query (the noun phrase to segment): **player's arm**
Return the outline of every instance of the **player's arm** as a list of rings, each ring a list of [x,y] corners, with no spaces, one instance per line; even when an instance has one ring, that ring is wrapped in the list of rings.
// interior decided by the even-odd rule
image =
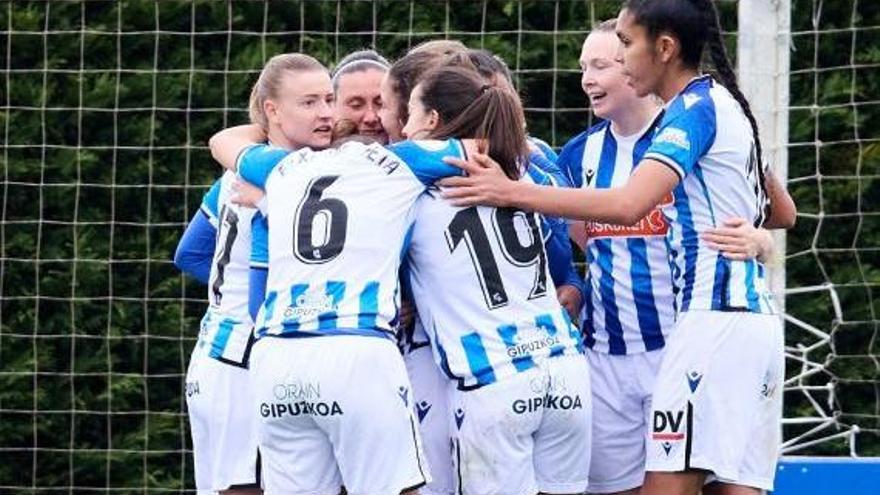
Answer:
[[[624,186],[607,189],[580,189],[556,188],[509,180],[498,165],[485,155],[477,154],[469,161],[449,158],[448,162],[460,167],[467,173],[467,177],[452,177],[442,180],[439,184],[452,188],[443,191],[443,195],[459,206],[479,205],[508,206],[571,219],[592,220],[620,225],[633,225],[650,212],[680,181],[679,175],[662,163],[651,159],[643,160]]]
[[[177,246],[173,260],[176,267],[186,274],[195,278],[203,284],[208,284],[216,240],[217,229],[211,223],[203,210],[198,210],[187,226]]]
[[[462,167],[468,176],[445,178],[440,184],[455,188],[444,191],[444,195],[458,205],[487,204],[497,206],[512,206],[549,215],[582,220],[592,220],[626,226],[633,225],[655,208],[695,166],[710,148],[715,136],[714,109],[707,103],[696,103],[686,112],[664,117],[648,150],[625,185],[608,189],[558,189],[512,181],[506,178],[499,165],[483,154],[474,155],[471,161],[449,158],[447,162]]]
[[[253,124],[246,124],[224,129],[215,134],[209,139],[208,144],[213,158],[225,168],[234,172],[237,171],[237,161],[242,152],[251,146],[257,143],[265,142],[267,138],[265,131],[259,125]]]
[[[785,187],[772,171],[768,169],[765,173],[764,178],[764,186],[769,198],[768,215],[762,226],[768,229],[790,229],[795,225],[797,212],[795,203],[788,192]]]

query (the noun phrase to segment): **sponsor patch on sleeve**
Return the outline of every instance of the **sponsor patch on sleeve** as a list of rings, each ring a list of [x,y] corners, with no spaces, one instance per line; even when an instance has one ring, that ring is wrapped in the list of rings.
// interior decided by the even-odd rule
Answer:
[[[687,132],[681,129],[671,127],[667,127],[660,132],[655,138],[654,141],[658,143],[668,143],[684,150],[690,150],[691,146],[688,137]]]

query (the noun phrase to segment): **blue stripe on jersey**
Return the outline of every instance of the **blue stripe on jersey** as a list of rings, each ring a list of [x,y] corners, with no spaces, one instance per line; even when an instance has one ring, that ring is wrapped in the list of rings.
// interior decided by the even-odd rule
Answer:
[[[342,300],[345,294],[346,284],[344,281],[326,281],[325,293],[331,300],[333,307],[337,307]],[[337,326],[338,313],[334,310],[318,314],[319,330],[326,330],[335,329]]]
[[[623,337],[623,331],[616,302],[614,291],[613,265],[612,258],[611,239],[595,239],[594,244],[598,252],[598,258],[597,262],[601,272],[599,287],[605,313],[605,329],[608,334],[609,353],[613,355],[626,355],[626,346]]]
[[[682,296],[681,311],[688,311],[693,292],[696,272],[696,265],[699,246],[698,235],[695,228],[691,211],[689,198],[680,182],[675,194],[675,206],[678,216],[678,221],[681,226],[682,235],[681,244],[684,251],[684,259],[685,263],[684,274],[684,286],[682,292]]]
[[[557,338],[558,329],[554,323],[551,315],[547,314],[535,316],[535,323],[537,327],[544,330],[552,339],[556,340]],[[550,348],[550,357],[554,357],[562,355],[565,349],[564,345],[557,343]]]
[[[725,310],[730,306],[728,286],[730,275],[730,265],[728,260],[720,254],[717,254],[715,271],[713,283],[712,304],[712,310]]]
[[[436,338],[436,336],[431,340],[436,343],[436,347],[440,358],[440,366],[441,370],[445,373],[447,377],[451,379],[455,379],[456,377],[452,372],[448,360],[448,356],[445,349]]]
[[[213,340],[211,349],[208,355],[213,358],[220,358],[223,354],[233,330],[233,328],[237,322],[230,319],[226,318],[220,322],[217,332]]]
[[[648,260],[647,244],[644,238],[629,238],[627,242],[631,260],[630,273],[632,281],[632,289],[641,336],[647,351],[658,349],[664,347],[664,340],[654,297],[650,266]]]
[[[517,346],[516,337],[518,330],[516,326],[517,325],[509,324],[498,326],[497,331],[508,349],[513,348]],[[512,363],[518,372],[525,371],[534,367],[535,364],[530,355],[526,354],[518,355],[512,359]]]
[[[755,289],[755,270],[756,262],[753,260],[747,260],[745,263],[746,275],[745,273],[746,294],[746,298],[749,310],[756,313],[761,312],[759,297]]]
[[[359,302],[360,306],[358,318],[358,326],[365,329],[370,328],[375,328],[378,311],[378,302],[379,282],[375,281],[371,281],[366,284],[360,295]]]
[[[595,330],[593,324],[593,313],[594,309],[593,302],[593,284],[588,281],[585,285],[585,306],[583,320],[581,323],[582,332],[584,336],[584,345],[588,348],[592,349],[596,343],[595,336]],[[587,269],[587,277],[589,277],[589,268],[591,264],[595,262],[591,249],[587,249],[585,254]],[[568,313],[563,310],[563,313]]]
[[[481,337],[476,331],[465,335],[460,338],[468,363],[471,373],[476,379],[479,386],[495,382],[496,379]]]
[[[573,324],[569,315],[565,308],[561,308],[561,312],[562,318],[569,330],[569,334],[572,339],[575,343],[575,347],[579,354],[584,354],[584,340],[577,327]]]
[[[631,273],[633,294],[641,336],[647,351],[658,349],[664,347],[665,343],[653,291],[652,271],[650,266],[646,240],[643,238],[627,239],[631,262]],[[634,145],[632,158],[634,171],[652,142],[654,133],[649,131],[644,133]],[[658,122],[660,118],[659,114],[654,123]]]
[[[278,294],[277,291],[270,291],[267,295],[264,304],[264,322],[269,322],[273,318],[275,306]]]

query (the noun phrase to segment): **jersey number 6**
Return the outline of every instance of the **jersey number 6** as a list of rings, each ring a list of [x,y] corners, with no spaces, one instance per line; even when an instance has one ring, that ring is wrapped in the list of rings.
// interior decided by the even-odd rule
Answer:
[[[326,189],[338,179],[339,175],[325,175],[313,179],[306,188],[306,193],[296,210],[296,215],[293,221],[293,253],[301,262],[313,264],[325,263],[338,256],[345,244],[345,234],[348,227],[348,208],[341,199],[331,198],[322,198]],[[319,237],[315,239],[315,228],[319,229]]]

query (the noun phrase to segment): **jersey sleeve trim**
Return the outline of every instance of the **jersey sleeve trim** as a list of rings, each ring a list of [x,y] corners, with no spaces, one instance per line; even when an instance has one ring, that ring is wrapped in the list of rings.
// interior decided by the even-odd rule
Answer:
[[[684,170],[681,165],[671,158],[665,155],[657,153],[647,152],[643,158],[644,159],[651,159],[659,162],[665,165],[673,171],[678,177],[679,181],[683,180],[685,176]]]

